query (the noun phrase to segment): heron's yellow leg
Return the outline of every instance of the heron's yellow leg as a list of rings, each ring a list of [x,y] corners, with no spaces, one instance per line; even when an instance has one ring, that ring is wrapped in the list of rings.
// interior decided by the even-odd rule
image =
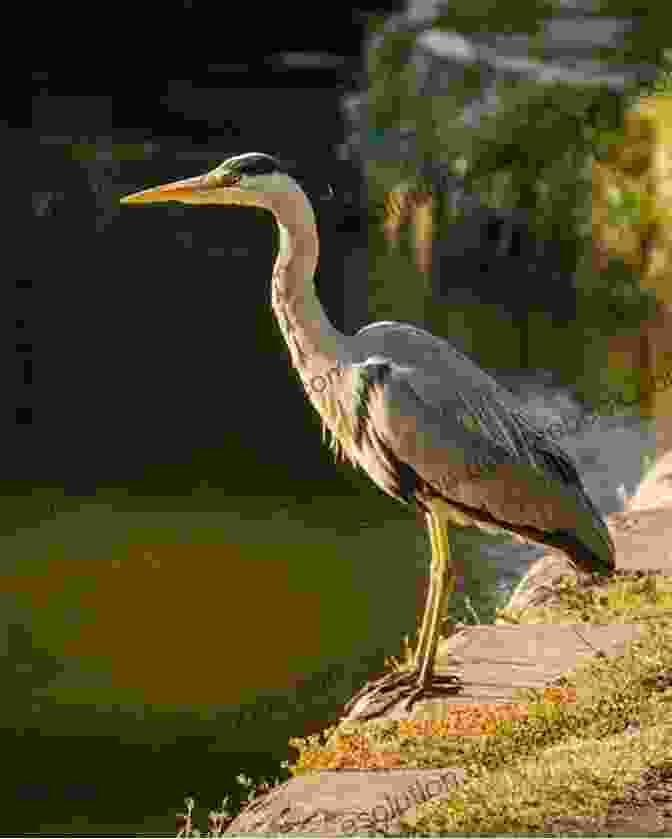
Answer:
[[[440,629],[440,621],[455,583],[455,576],[450,559],[446,525],[449,518],[438,505],[426,516],[432,551],[428,594],[417,646],[414,654],[413,669],[403,668],[367,684],[345,706],[345,714],[355,713],[354,719],[369,719],[379,715],[396,703],[403,700],[405,709],[409,711],[413,703],[424,696],[446,692],[453,694],[460,690],[460,678],[454,675],[434,675],[434,661],[436,654]],[[357,707],[363,701],[363,706]]]
[[[433,523],[433,545],[436,549],[436,557],[433,556],[432,569],[432,575],[434,579],[434,588],[431,615],[428,620],[427,639],[426,643],[427,648],[422,657],[420,680],[425,684],[429,683],[433,677],[434,663],[438,645],[440,626],[439,622],[447,607],[448,601],[455,585],[455,575],[450,558],[450,551],[446,523],[440,519],[438,515],[432,515]],[[421,659],[417,658],[415,662],[419,663]],[[423,618],[423,630],[425,622]]]
[[[444,580],[443,593],[437,608],[438,620],[439,624],[437,629],[434,652],[435,657],[442,624],[446,619],[449,600],[455,588],[457,580],[457,571],[450,552],[449,531],[446,520],[437,517],[436,521],[437,539],[440,550],[444,558],[443,567]]]
[[[438,547],[437,546],[435,528],[435,518],[431,513],[427,513],[426,518],[430,541],[431,552],[430,569],[430,575],[426,600],[422,623],[414,656],[414,664],[417,669],[422,659],[422,654],[427,644],[427,635],[435,590],[435,566]]]

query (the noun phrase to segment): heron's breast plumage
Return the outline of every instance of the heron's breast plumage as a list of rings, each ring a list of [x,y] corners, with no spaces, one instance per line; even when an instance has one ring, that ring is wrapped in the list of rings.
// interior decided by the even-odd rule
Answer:
[[[335,368],[322,375],[313,376],[307,383],[304,379],[304,386],[311,402],[321,416],[323,423],[323,438],[326,443],[328,434],[331,435],[329,445],[336,458],[348,459],[353,465],[360,465],[355,444],[355,431],[352,420],[353,416],[352,408],[348,403],[348,391],[343,382],[345,371],[341,368]]]

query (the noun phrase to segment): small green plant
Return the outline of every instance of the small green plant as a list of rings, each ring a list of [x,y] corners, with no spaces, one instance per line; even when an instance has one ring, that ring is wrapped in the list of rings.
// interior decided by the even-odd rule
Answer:
[[[269,793],[272,788],[283,782],[277,776],[272,784],[265,780],[256,783],[249,777],[241,773],[236,778],[237,783],[247,790],[247,799],[236,813],[232,813],[228,808],[230,797],[225,795],[220,808],[211,811],[208,815],[208,831],[204,834],[194,825],[192,814],[196,802],[193,797],[184,798],[187,812],[176,814],[176,821],[177,837],[211,837],[220,836],[239,814],[252,802]],[[283,762],[283,768],[286,768],[286,762]]]

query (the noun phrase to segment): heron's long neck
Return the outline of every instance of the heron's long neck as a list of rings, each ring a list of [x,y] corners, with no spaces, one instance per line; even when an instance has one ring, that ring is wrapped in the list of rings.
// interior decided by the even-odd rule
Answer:
[[[283,198],[282,205],[273,209],[279,229],[279,250],[273,272],[272,289],[272,306],[289,349],[293,365],[298,371],[307,390],[332,370],[348,361],[347,338],[330,323],[317,296],[314,281],[318,258],[319,246],[314,214],[311,206],[303,192]]]

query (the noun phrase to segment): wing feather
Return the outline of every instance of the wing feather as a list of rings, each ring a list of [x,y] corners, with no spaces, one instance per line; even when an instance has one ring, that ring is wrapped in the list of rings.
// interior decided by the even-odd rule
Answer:
[[[553,534],[570,534],[559,538],[561,548],[576,537],[597,557],[612,556],[613,546],[604,522],[584,490],[576,468],[567,454],[536,427],[512,394],[482,378],[477,387],[464,376],[439,375],[436,369],[429,373],[412,366],[402,366],[380,355],[355,365],[368,385],[366,431],[388,455],[385,471],[390,472],[389,458],[412,469],[422,484],[463,511],[468,510],[476,521],[498,522],[502,527],[553,544]]]

